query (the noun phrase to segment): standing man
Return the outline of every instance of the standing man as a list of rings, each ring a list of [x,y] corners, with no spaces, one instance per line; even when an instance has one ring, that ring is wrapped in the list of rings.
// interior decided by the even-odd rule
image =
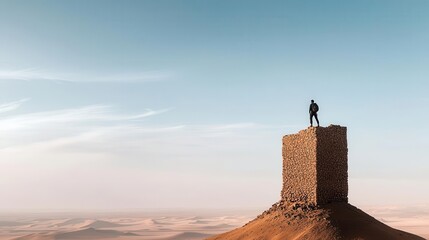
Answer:
[[[317,126],[319,127],[319,122],[318,118],[317,113],[319,109],[318,105],[313,101],[315,100],[311,100],[311,103],[309,109],[310,119],[311,127],[313,127],[313,116],[314,116],[317,122]]]

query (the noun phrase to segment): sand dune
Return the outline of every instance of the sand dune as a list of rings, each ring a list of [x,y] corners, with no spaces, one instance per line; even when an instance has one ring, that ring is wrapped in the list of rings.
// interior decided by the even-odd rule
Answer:
[[[61,240],[64,239],[96,239],[111,238],[123,236],[139,236],[136,234],[127,232],[123,232],[114,230],[100,230],[92,228],[88,228],[86,229],[63,233],[56,234],[55,239]]]
[[[12,221],[0,221],[0,227],[9,227],[20,226],[29,225],[29,223],[22,222]]]
[[[191,221],[191,223],[196,224],[207,224],[211,222],[204,220],[194,220],[196,221]]]
[[[15,240],[55,240],[55,236],[53,234],[43,233],[31,233],[33,234],[26,235],[22,237],[14,238],[12,239]]]
[[[122,227],[126,225],[114,223],[108,221],[98,220],[96,220],[91,223],[84,226],[81,228],[96,228],[94,229],[103,228],[109,228]]]
[[[211,236],[211,234],[208,234],[196,232],[184,232],[170,237],[164,238],[161,239],[164,240],[198,240],[203,239],[207,237]]]
[[[114,238],[124,236],[139,236],[136,234],[127,232],[123,232],[114,230],[99,230],[92,228],[89,228],[81,230],[68,232],[53,233],[51,234],[43,233],[39,233],[33,234],[13,239],[16,240],[70,240],[77,239],[82,240],[99,239]]]
[[[140,222],[143,224],[149,226],[153,226],[159,224],[153,219],[144,219],[144,220]]]
[[[161,220],[158,220],[152,219],[152,223],[156,225],[172,225],[172,223],[170,222],[165,221],[165,219]]]
[[[235,226],[227,224],[219,224],[215,225],[210,225],[202,227],[205,229],[230,229],[234,227],[235,227]]]
[[[54,224],[58,227],[61,227],[73,225],[73,226],[76,225],[83,225],[87,224],[88,220],[89,219],[81,218],[71,218],[73,219],[68,219],[60,223]]]

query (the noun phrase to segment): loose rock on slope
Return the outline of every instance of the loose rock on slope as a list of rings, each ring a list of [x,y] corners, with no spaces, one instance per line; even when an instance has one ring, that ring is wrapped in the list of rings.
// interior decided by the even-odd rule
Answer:
[[[240,228],[206,239],[209,240],[286,240],[290,239],[299,240],[338,240],[342,239],[351,240],[424,240],[424,238],[392,228],[379,221],[357,208],[347,203],[342,202],[336,203],[332,203],[317,207],[313,207],[298,203],[289,203],[280,201],[255,219]]]

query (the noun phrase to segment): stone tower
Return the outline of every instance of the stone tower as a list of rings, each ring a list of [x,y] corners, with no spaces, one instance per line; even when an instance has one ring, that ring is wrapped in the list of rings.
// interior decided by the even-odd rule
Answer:
[[[281,193],[282,200],[293,202],[303,202],[313,205],[319,205],[331,202],[348,202],[348,156],[346,127],[335,125],[331,125],[328,127],[324,127],[310,128],[303,130],[296,134],[287,135],[283,137],[283,185]]]

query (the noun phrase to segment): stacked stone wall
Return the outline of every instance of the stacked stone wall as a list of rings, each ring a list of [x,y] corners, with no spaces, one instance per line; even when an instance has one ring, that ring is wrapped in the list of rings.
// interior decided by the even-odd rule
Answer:
[[[301,131],[297,134],[287,135],[283,137],[283,178],[282,199],[293,202],[297,201],[302,202],[315,202],[317,199],[317,186],[316,163],[316,158],[317,154],[316,149],[315,127],[310,129]]]
[[[317,129],[316,133],[317,143],[317,204],[323,204],[331,202],[348,202],[348,170],[347,155],[348,155],[346,127],[334,126],[331,125],[330,127]]]
[[[282,200],[293,202],[304,202],[317,205],[332,202],[347,202],[348,187],[347,174],[347,146],[346,127],[332,125],[328,127],[309,128],[301,131],[297,134],[287,135],[283,137],[283,186],[281,194]]]

